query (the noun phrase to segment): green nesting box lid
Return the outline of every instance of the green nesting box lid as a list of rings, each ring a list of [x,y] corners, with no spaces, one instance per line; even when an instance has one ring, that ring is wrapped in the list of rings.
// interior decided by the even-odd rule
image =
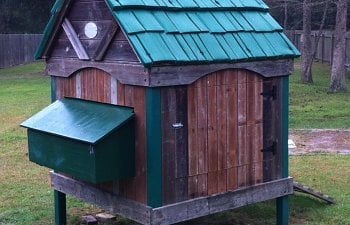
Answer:
[[[38,164],[72,176],[77,179],[94,183],[98,183],[122,179],[134,176],[135,158],[134,112],[132,108],[77,99],[68,98],[64,98],[53,103],[26,121],[21,124],[21,126],[28,128],[28,140],[29,160]]]
[[[132,108],[101,103],[78,99],[68,98],[64,98],[64,99],[56,101],[29,119],[23,122],[21,126],[31,129],[84,142],[91,144],[95,144],[101,140],[106,136],[123,125],[135,116]]]

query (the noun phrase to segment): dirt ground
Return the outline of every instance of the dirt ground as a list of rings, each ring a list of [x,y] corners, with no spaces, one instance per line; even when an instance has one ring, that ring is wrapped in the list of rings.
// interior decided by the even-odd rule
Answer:
[[[323,153],[335,153],[339,154],[350,155],[350,130],[318,130],[291,130],[290,132],[289,139],[295,143],[296,147],[293,147],[291,144],[289,149],[290,155],[310,154]]]

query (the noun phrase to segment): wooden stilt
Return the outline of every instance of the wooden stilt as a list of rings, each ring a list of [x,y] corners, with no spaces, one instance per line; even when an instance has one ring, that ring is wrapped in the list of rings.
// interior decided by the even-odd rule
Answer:
[[[58,191],[54,190],[54,203],[55,221],[55,225],[65,225],[67,224],[66,215],[66,196],[65,194]]]
[[[289,98],[289,78],[287,77],[283,77],[285,78],[282,78],[282,109],[282,145],[281,166],[282,178],[287,177],[289,172],[288,169],[289,165],[288,154],[288,134],[289,122],[288,118],[289,104],[288,106]],[[288,225],[289,217],[289,215],[288,196],[282,196],[284,197],[277,198],[276,203],[277,221],[277,225]]]

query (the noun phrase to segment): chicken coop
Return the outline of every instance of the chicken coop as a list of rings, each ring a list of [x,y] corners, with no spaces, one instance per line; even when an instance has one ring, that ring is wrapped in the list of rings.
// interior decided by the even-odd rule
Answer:
[[[65,195],[69,195],[96,205],[114,214],[121,215],[142,224],[172,224],[271,199],[277,199],[277,224],[288,224],[288,195],[293,192],[293,183],[288,174],[288,78],[293,69],[293,59],[300,54],[283,33],[281,26],[269,15],[267,6],[260,0],[148,0],[57,0],[51,12],[51,16],[36,54],[36,59],[46,59],[46,74],[51,77],[52,104],[22,124],[28,131],[29,160],[52,169],[50,182],[55,194],[55,225],[66,224],[66,204]]]

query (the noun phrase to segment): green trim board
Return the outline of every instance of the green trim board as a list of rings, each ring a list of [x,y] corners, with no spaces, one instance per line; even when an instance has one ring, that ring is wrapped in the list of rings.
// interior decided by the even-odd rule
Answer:
[[[154,208],[162,206],[162,155],[161,142],[162,138],[161,131],[161,103],[160,99],[161,97],[160,88],[146,88],[146,126],[147,148],[147,204]]]
[[[281,159],[282,165],[281,169],[282,174],[282,178],[287,178],[289,175],[289,169],[288,140],[289,118],[288,120],[289,104],[289,78],[290,77],[286,76],[282,78],[282,157],[282,161]],[[283,196],[276,200],[277,221],[277,225],[288,225],[289,217],[289,200],[288,196]]]
[[[267,11],[268,7],[260,0],[227,0],[207,1],[181,0],[164,1],[160,0],[152,0],[148,1],[136,0],[129,1],[125,0],[105,0],[112,14],[120,26],[141,62],[146,67],[164,64],[186,65],[220,63],[231,63],[243,61],[263,60],[298,57],[300,53],[283,33],[282,27],[275,21]],[[58,16],[61,5],[57,3],[45,32],[44,37],[51,37],[55,26],[59,26],[58,21],[63,15]],[[36,54],[37,58],[43,57],[43,49],[47,48],[48,38],[44,38]],[[56,1],[62,4],[62,0]]]

